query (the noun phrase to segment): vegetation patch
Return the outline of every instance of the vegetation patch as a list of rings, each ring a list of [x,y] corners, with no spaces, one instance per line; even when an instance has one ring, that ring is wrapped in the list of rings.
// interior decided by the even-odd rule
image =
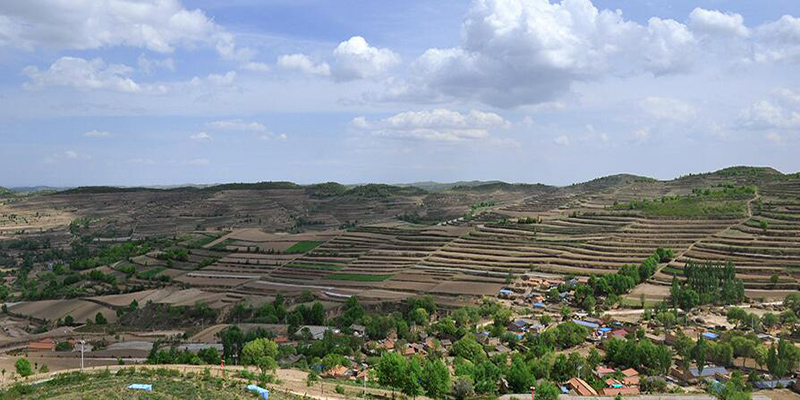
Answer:
[[[703,190],[695,189],[692,194],[684,196],[665,196],[658,199],[644,199],[640,201],[634,201],[627,203],[615,203],[613,207],[618,210],[634,210],[641,211],[644,215],[670,217],[698,217],[721,216],[742,216],[746,214],[746,201],[754,196],[756,190],[754,186],[735,187],[727,185],[720,190],[707,189]]]
[[[317,241],[301,241],[296,243],[287,249],[285,253],[294,254],[300,254],[308,252],[314,249],[319,246],[323,242]]]
[[[300,263],[290,263],[285,266],[292,268],[308,269],[331,270],[340,270],[345,267],[340,265],[326,264]]]

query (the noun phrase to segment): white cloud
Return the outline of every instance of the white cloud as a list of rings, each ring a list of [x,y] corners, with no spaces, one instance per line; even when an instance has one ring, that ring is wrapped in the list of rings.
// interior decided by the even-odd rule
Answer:
[[[466,113],[444,109],[435,109],[422,111],[406,111],[378,121],[368,121],[364,116],[355,118],[351,122],[351,126],[359,130],[369,131],[376,136],[441,141],[455,141],[488,138],[490,129],[505,128],[512,125],[498,114],[473,110]]]
[[[333,71],[334,78],[339,81],[344,81],[376,77],[381,75],[391,68],[397,65],[401,62],[400,56],[386,48],[378,48],[370,46],[368,42],[361,36],[354,36],[349,39],[340,43],[333,52],[333,56],[335,60]]]
[[[669,120],[679,122],[686,122],[693,118],[696,114],[695,108],[691,105],[677,99],[661,97],[647,97],[641,104],[642,108],[645,112],[658,119],[663,120]]]
[[[800,112],[788,109],[769,100],[761,100],[742,110],[739,120],[740,125],[748,128],[757,129],[770,129],[774,128],[785,129],[800,127]]]
[[[19,47],[30,49],[40,47],[63,49],[86,50],[117,46],[138,47],[161,53],[169,53],[180,47],[191,47],[202,45],[214,48],[225,59],[245,61],[254,55],[251,49],[237,47],[233,36],[198,9],[188,10],[177,0],[110,0],[88,1],[28,0],[22,2],[8,1],[0,2],[0,45]]]
[[[265,141],[274,140],[279,140],[281,141],[289,139],[287,138],[289,137],[285,134],[277,134],[277,135],[271,132],[268,132],[258,135],[258,139],[261,140]]]
[[[141,54],[137,60],[137,64],[140,70],[146,74],[150,74],[154,72],[156,68],[166,69],[171,71],[175,71],[175,67],[174,62],[172,58],[167,58],[159,60],[147,58],[144,54]]]
[[[84,90],[92,89],[108,90],[120,92],[133,93],[141,92],[142,88],[128,76],[134,71],[128,66],[116,64],[107,65],[104,61],[98,58],[89,61],[81,58],[69,57],[62,57],[52,64],[47,70],[41,71],[36,66],[29,66],[23,69],[23,73],[27,75],[31,81],[23,84],[26,89],[36,89],[48,86],[66,86]]]
[[[249,61],[244,63],[240,67],[243,69],[248,70],[254,72],[262,72],[260,73],[268,72],[272,69],[267,63]]]
[[[746,37],[750,35],[750,30],[744,24],[744,19],[742,15],[734,13],[725,13],[715,10],[707,10],[697,7],[689,14],[689,25],[693,31],[700,32],[712,35],[729,35],[742,37]]]
[[[651,18],[645,26],[624,19],[619,11],[598,10],[589,0],[567,0],[554,4],[547,0],[475,0],[462,26],[462,42],[460,48],[430,49],[415,61],[413,73],[421,77],[416,86],[451,97],[473,99],[495,106],[505,108],[551,101],[568,90],[573,82],[609,75],[627,75],[644,72],[663,75],[687,70],[692,59],[695,38],[686,26],[676,21]]]
[[[292,70],[301,72],[309,75],[330,76],[330,67],[327,63],[323,62],[317,64],[309,57],[307,55],[298,53],[299,54],[283,55],[278,57],[277,65],[281,68],[288,70]]]
[[[554,139],[554,143],[560,146],[569,146],[571,143],[569,137],[565,136],[566,135],[563,135],[559,136]]]
[[[779,88],[772,93],[778,98],[787,103],[792,104],[800,105],[800,94],[790,89],[786,88]]]
[[[43,161],[47,164],[54,164],[63,161],[87,160],[91,159],[91,155],[81,153],[75,150],[67,150],[57,153],[55,153],[45,157]]]
[[[190,139],[201,142],[205,142],[213,140],[212,136],[205,132],[199,132],[197,133],[189,136]]]
[[[766,23],[756,28],[755,33],[757,40],[754,44],[755,48],[755,53],[754,57],[756,61],[761,62],[800,61],[800,18],[794,17],[789,15],[785,15],[776,21]]]
[[[84,135],[85,137],[96,138],[107,138],[112,136],[111,132],[93,130],[91,131],[85,132]]]
[[[220,130],[247,131],[260,132],[266,131],[266,127],[262,124],[255,122],[247,122],[237,119],[235,120],[226,120],[214,121],[207,124],[209,128]]]
[[[633,134],[635,139],[640,142],[646,140],[649,136],[650,132],[650,128],[648,127],[644,127],[636,130]]]

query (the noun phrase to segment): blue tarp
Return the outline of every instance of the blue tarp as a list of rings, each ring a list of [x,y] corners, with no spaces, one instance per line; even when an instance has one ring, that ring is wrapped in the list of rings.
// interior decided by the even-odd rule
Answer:
[[[591,329],[595,329],[599,328],[599,325],[597,324],[581,320],[575,319],[573,319],[572,322],[578,325],[586,327]]]
[[[545,304],[540,302],[537,302],[533,304],[534,307],[539,308],[545,308]]]
[[[500,292],[500,294],[512,294],[513,292],[512,290],[506,289],[501,289]]]
[[[609,332],[613,329],[606,327],[604,327],[599,329],[602,332]]]
[[[250,391],[258,394],[258,396],[264,399],[268,399],[269,397],[269,392],[268,390],[255,385],[251,384],[246,387],[248,391]]]
[[[569,393],[569,389],[567,387],[561,386],[560,389],[562,393],[567,394]]]
[[[149,392],[153,390],[151,384],[130,384],[127,389],[138,390],[142,390],[147,391]]]
[[[715,333],[711,332],[705,332],[701,334],[703,335],[702,336],[706,338],[713,339],[717,339],[718,336]]]

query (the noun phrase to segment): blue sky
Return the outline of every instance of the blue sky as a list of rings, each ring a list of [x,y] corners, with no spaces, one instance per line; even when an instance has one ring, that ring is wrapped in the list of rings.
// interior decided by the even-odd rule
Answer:
[[[421,1],[313,1],[110,0],[89,2],[30,1],[0,3],[0,169],[0,186],[142,185],[280,180],[301,182],[399,182],[486,179],[567,184],[623,171],[665,179],[735,165],[769,165],[788,173],[800,170],[800,73],[800,3],[788,0],[753,1],[527,0]]]

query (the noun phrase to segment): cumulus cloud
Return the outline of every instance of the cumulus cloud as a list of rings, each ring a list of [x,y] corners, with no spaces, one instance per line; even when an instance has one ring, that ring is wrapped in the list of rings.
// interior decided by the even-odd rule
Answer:
[[[245,131],[261,132],[266,131],[266,127],[262,124],[255,122],[246,122],[239,119],[233,120],[224,120],[214,121],[207,124],[209,128],[220,130]]]
[[[457,48],[429,49],[414,62],[414,73],[422,78],[417,85],[451,97],[473,99],[495,106],[505,108],[551,101],[568,90],[573,82],[610,74],[626,74],[646,72],[661,75],[687,70],[696,40],[686,26],[676,21],[651,18],[645,26],[624,19],[619,11],[599,10],[588,0],[574,0],[552,3],[548,0],[475,0],[462,26],[462,44]]]
[[[371,132],[374,136],[440,141],[456,141],[487,138],[491,129],[510,127],[511,124],[498,114],[473,110],[466,113],[444,109],[433,109],[435,110],[413,111],[403,112],[387,118],[375,121],[369,121],[363,116],[355,118],[351,121],[351,126],[356,129]]]
[[[91,159],[91,156],[87,154],[81,153],[75,150],[66,150],[61,152],[52,154],[45,157],[43,161],[47,164],[54,164],[63,161],[88,160]]]
[[[564,135],[560,135],[554,139],[554,143],[560,146],[569,146],[571,143],[569,137],[568,137]]]
[[[91,131],[85,132],[84,135],[85,137],[96,138],[107,138],[112,136],[111,132],[93,130]]]
[[[212,136],[205,132],[199,132],[197,133],[189,136],[190,139],[201,142],[205,142],[213,140]]]
[[[333,71],[333,75],[336,80],[343,81],[376,77],[381,75],[401,62],[400,56],[389,49],[385,48],[378,48],[371,46],[362,36],[354,36],[349,39],[340,43],[333,52],[333,56],[335,60]]]
[[[781,145],[784,144],[784,137],[775,132],[769,131],[771,132],[766,133],[765,135],[765,139],[775,144]]]
[[[708,10],[700,8],[696,8],[689,14],[689,25],[693,31],[714,35],[729,35],[742,37],[746,37],[750,35],[750,29],[745,26],[743,16],[735,13],[725,13],[715,10]]]
[[[155,165],[156,161],[152,159],[146,158],[133,158],[126,161],[130,164],[145,165]]]
[[[754,103],[741,111],[739,122],[743,127],[755,129],[771,129],[775,128],[784,129],[795,128],[800,127],[800,112],[786,108],[782,105],[770,100],[761,100]]]
[[[98,89],[129,93],[141,92],[143,88],[129,77],[133,69],[125,65],[115,64],[108,65],[101,59],[86,60],[81,58],[69,57],[62,57],[55,62],[46,70],[41,71],[36,66],[29,66],[23,69],[23,73],[29,77],[31,81],[24,84],[25,89],[36,89],[51,86],[66,86],[83,90]]]
[[[282,55],[278,57],[277,65],[282,69],[297,71],[309,75],[330,76],[330,67],[326,62],[316,63],[307,55],[298,53],[299,54]]]
[[[657,119],[664,120],[669,120],[679,122],[686,122],[693,118],[696,114],[695,108],[691,105],[677,99],[660,97],[649,97],[643,100],[641,105],[644,111]]]
[[[253,50],[236,47],[234,36],[216,23],[199,9],[188,10],[177,0],[110,0],[88,1],[27,0],[23,2],[0,1],[0,45],[20,47],[30,49],[38,47],[84,50],[115,46],[138,47],[161,53],[170,53],[179,47],[208,46],[215,49],[224,58],[233,60],[246,61],[253,56]]]

